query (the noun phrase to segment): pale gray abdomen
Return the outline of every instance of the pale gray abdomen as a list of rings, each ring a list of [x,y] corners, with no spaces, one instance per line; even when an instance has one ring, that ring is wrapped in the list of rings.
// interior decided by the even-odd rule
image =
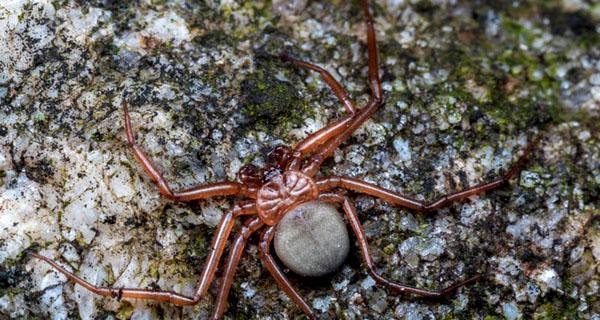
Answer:
[[[290,269],[299,275],[313,277],[321,276],[336,270],[344,261],[347,257],[350,245],[347,229],[344,221],[335,206],[324,202],[312,201],[301,204],[286,214],[278,224],[274,239],[275,251],[282,262]]]

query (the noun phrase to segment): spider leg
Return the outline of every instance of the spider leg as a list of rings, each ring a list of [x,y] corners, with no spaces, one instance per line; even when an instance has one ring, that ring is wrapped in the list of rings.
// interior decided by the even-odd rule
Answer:
[[[368,0],[362,0],[361,4],[364,13],[367,26],[368,73],[371,96],[365,107],[359,110],[347,125],[346,129],[338,131],[330,140],[326,141],[323,145],[318,147],[301,172],[313,177],[319,169],[323,161],[330,157],[336,149],[356,131],[364,122],[370,118],[375,111],[384,104],[383,92],[379,76],[377,46],[376,36],[373,19],[368,7]]]
[[[234,275],[246,244],[250,236],[258,229],[263,226],[263,222],[258,217],[245,222],[242,228],[236,237],[233,243],[233,247],[231,248],[223,276],[220,286],[216,305],[214,309],[212,319],[219,319],[223,316],[228,296],[233,280]]]
[[[246,196],[253,197],[253,192],[241,184],[233,182],[224,182],[210,183],[194,187],[181,191],[172,191],[167,182],[152,162],[136,142],[134,136],[132,129],[127,103],[124,101],[123,106],[125,127],[127,135],[127,139],[133,150],[135,156],[139,162],[157,185],[160,193],[164,196],[172,200],[183,201],[188,201],[207,198],[215,196],[220,196],[242,194]]]
[[[354,115],[356,111],[356,107],[354,103],[351,99],[349,95],[340,83],[326,70],[321,67],[311,63],[302,61],[294,58],[287,54],[283,53],[280,56],[281,59],[285,61],[290,62],[299,67],[302,67],[319,73],[322,79],[332,90],[336,96],[344,106],[346,110],[350,115]]]
[[[313,133],[297,144],[294,150],[297,154],[298,159],[309,153],[332,137],[344,131],[352,121],[356,114],[356,106],[342,85],[326,70],[314,64],[296,59],[286,54],[281,54],[280,56],[282,60],[293,63],[294,65],[308,69],[319,73],[321,77],[333,91],[338,99],[344,106],[349,115],[344,118],[329,124]]]
[[[271,243],[275,234],[276,226],[270,226],[262,233],[259,248],[259,252],[261,260],[278,284],[281,289],[289,296],[299,308],[303,310],[306,315],[311,319],[316,319],[316,317],[309,305],[304,300],[297,290],[293,286],[277,265],[270,251],[271,247]]]
[[[297,144],[294,151],[299,152],[301,156],[309,153],[314,149],[332,137],[346,129],[356,114],[356,107],[354,103],[347,92],[339,82],[326,70],[321,67],[314,64],[296,59],[284,53],[279,56],[284,61],[290,62],[299,67],[307,68],[320,74],[321,77],[332,90],[338,99],[343,105],[349,115],[343,119],[339,120],[324,127],[315,132]]]
[[[344,196],[336,194],[323,194],[318,199],[327,202],[335,202],[341,204],[351,226],[357,238],[363,259],[367,267],[368,272],[375,281],[389,288],[398,293],[409,293],[427,297],[447,297],[459,288],[476,281],[482,276],[478,275],[456,283],[444,289],[439,291],[416,288],[391,281],[383,277],[375,271],[375,264],[371,257],[370,251],[365,232],[355,210],[354,206],[348,198]]]
[[[356,179],[347,177],[340,177],[334,176],[321,179],[316,182],[320,192],[323,192],[337,188],[342,188],[374,196],[396,205],[421,212],[431,212],[446,206],[454,202],[463,200],[471,196],[480,194],[484,192],[498,188],[505,184],[522,169],[533,149],[541,137],[538,135],[524,150],[522,155],[518,159],[505,174],[491,181],[474,186],[461,191],[444,196],[437,200],[428,203],[404,196],[393,191],[382,188],[373,184]]]
[[[200,279],[198,287],[193,297],[183,295],[170,291],[165,291],[137,288],[120,288],[98,287],[84,280],[73,273],[68,271],[49,258],[40,255],[36,253],[29,253],[32,257],[45,261],[58,271],[63,274],[71,281],[98,295],[106,297],[111,297],[119,299],[124,298],[150,300],[163,302],[167,302],[183,306],[196,304],[204,295],[208,289],[214,278],[215,272],[226,244],[228,238],[235,221],[235,218],[242,214],[256,211],[254,204],[242,207],[237,206],[224,215],[213,238],[209,254],[205,263]]]

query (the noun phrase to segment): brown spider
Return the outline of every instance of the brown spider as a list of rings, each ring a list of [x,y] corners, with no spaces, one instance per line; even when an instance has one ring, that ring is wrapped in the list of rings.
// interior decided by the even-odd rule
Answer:
[[[344,189],[380,198],[393,204],[422,213],[433,211],[450,204],[501,186],[509,181],[523,166],[535,143],[530,143],[516,163],[502,176],[496,179],[441,198],[430,203],[422,202],[353,178],[334,176],[315,178],[323,162],[330,157],[336,148],[350,137],[384,102],[381,82],[378,73],[378,62],[375,31],[367,0],[362,0],[361,4],[367,24],[368,74],[371,96],[364,108],[358,109],[345,90],[327,71],[320,67],[282,54],[281,58],[298,66],[318,72],[344,106],[349,115],[326,126],[299,142],[293,150],[279,145],[269,154],[266,168],[259,169],[251,165],[243,166],[237,174],[241,183],[229,181],[205,184],[182,191],[173,191],[152,162],[135,142],[130,122],[127,104],[123,102],[124,120],[127,137],[136,158],[157,185],[160,193],[171,200],[190,201],[218,196],[236,195],[245,198],[223,216],[215,234],[195,293],[191,298],[174,292],[135,288],[117,288],[97,287],[66,270],[50,259],[35,253],[31,255],[48,263],[72,281],[101,296],[151,300],[171,303],[183,306],[194,305],[200,301],[213,281],[218,265],[237,218],[248,216],[233,242],[229,252],[212,319],[222,318],[235,271],[249,237],[261,229],[259,249],[261,260],[282,289],[312,320],[316,315],[276,264],[271,254],[271,244],[279,221],[289,212],[302,203],[313,201],[331,202],[341,205],[357,239],[361,253],[370,275],[377,282],[398,293],[409,293],[429,297],[445,297],[460,287],[477,280],[481,276],[475,276],[439,291],[425,290],[389,281],[376,272],[365,233],[352,202],[340,189]]]

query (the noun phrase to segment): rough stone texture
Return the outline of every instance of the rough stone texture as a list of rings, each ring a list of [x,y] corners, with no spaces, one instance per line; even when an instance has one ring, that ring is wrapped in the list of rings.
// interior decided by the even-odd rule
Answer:
[[[302,1],[273,10],[269,3],[222,1],[22,1],[0,2],[0,318],[105,319],[206,319],[214,302],[214,289],[197,306],[181,308],[162,303],[101,299],[70,283],[41,263],[27,260],[22,251],[29,248],[55,259],[90,282],[105,285],[160,288],[191,293],[215,225],[232,199],[215,199],[192,204],[164,201],[127,149],[119,107],[123,99],[129,100],[137,138],[175,187],[182,188],[207,181],[231,179],[244,163],[263,164],[266,151],[280,143],[292,144],[344,113],[342,107],[317,75],[282,64],[271,56],[283,51],[326,67],[362,105],[367,98],[364,26],[358,3]],[[520,177],[503,188],[425,216],[364,196],[351,194],[364,223],[379,272],[395,281],[426,288],[440,288],[472,273],[484,273],[484,280],[448,299],[434,302],[389,294],[366,274],[355,249],[342,269],[318,283],[290,277],[321,318],[399,319],[598,319],[600,244],[599,195],[600,187],[600,80],[599,5],[593,1],[531,1],[381,0],[372,5],[379,39],[383,85],[387,102],[323,167],[322,173],[357,177],[426,201],[501,175],[536,131],[544,136]],[[293,319],[302,315],[260,265],[254,238],[242,259],[230,297],[228,318]]]
[[[282,262],[290,269],[301,276],[316,277],[323,276],[332,272],[340,267],[348,255],[350,244],[347,227],[344,220],[334,205],[322,202],[308,202],[300,205],[285,215],[283,219],[278,223],[273,242],[273,248]]]

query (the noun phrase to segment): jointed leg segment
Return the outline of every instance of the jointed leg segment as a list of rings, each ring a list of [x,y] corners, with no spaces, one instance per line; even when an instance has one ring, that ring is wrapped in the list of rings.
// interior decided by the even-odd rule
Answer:
[[[349,95],[340,83],[326,70],[321,67],[311,63],[302,61],[294,58],[286,54],[281,54],[280,56],[282,60],[290,62],[300,67],[306,68],[319,73],[324,81],[326,82],[343,105],[346,110],[350,115],[354,115],[356,111],[356,108],[354,104]]]
[[[270,226],[262,233],[259,248],[259,252],[262,262],[276,281],[281,289],[292,299],[297,306],[301,308],[310,319],[315,319],[315,316],[311,308],[304,300],[297,290],[293,286],[277,265],[271,254],[271,243],[275,234],[276,226]]]
[[[386,279],[376,272],[374,263],[371,256],[365,232],[355,210],[354,206],[348,198],[337,194],[324,194],[319,197],[319,201],[332,202],[341,204],[351,226],[357,238],[363,259],[367,267],[369,273],[375,281],[389,288],[398,293],[409,293],[427,297],[444,297],[450,295],[457,289],[465,285],[469,284],[478,280],[481,276],[475,276],[463,281],[454,284],[440,291],[421,289],[400,284]]]
[[[343,105],[349,115],[342,119],[334,122],[319,130],[313,133],[295,146],[295,151],[303,155],[309,154],[316,148],[328,140],[346,130],[352,121],[356,114],[356,107],[349,95],[340,83],[336,81],[334,77],[326,70],[316,65],[296,59],[286,54],[281,54],[281,58],[285,61],[291,62],[297,66],[306,68],[319,73],[324,81],[326,82]]]
[[[140,146],[136,144],[132,129],[127,104],[125,101],[123,105],[125,127],[128,141],[132,148],[135,156],[139,162],[157,185],[161,194],[170,199],[180,201],[189,201],[208,198],[215,196],[220,196],[242,194],[252,198],[254,194],[244,186],[235,182],[222,182],[205,184],[178,192],[172,191],[168,184],[156,167],[143,151]]]
[[[370,90],[371,88],[371,96],[366,106],[359,110],[348,124],[347,128],[335,135],[325,142],[320,142],[318,146],[314,147],[306,147],[314,150],[314,154],[307,162],[302,172],[310,176],[314,176],[319,169],[323,161],[332,156],[333,152],[357,130],[365,121],[369,119],[372,115],[384,102],[381,81],[379,77],[377,48],[376,37],[373,20],[368,7],[368,1],[362,0],[361,3],[365,17],[367,26],[368,71]]]
[[[395,192],[385,189],[373,184],[356,179],[347,177],[338,177],[334,176],[321,179],[316,182],[320,192],[341,188],[363,193],[380,198],[390,203],[421,212],[429,212],[437,210],[450,204],[484,192],[495,189],[505,184],[521,170],[533,149],[541,137],[537,136],[525,149],[520,157],[504,175],[489,182],[483,183],[469,188],[462,191],[450,194],[432,202],[428,203],[407,197]]]
[[[33,257],[47,262],[70,280],[98,295],[105,297],[139,299],[167,302],[183,306],[196,304],[204,295],[208,289],[214,278],[215,272],[234,224],[237,216],[256,211],[254,204],[241,207],[237,207],[224,215],[213,238],[209,253],[200,278],[198,287],[193,297],[190,297],[170,291],[164,291],[135,288],[114,288],[100,287],[93,285],[63,268],[55,262],[48,258],[34,253],[28,253]]]
[[[230,289],[233,282],[233,278],[246,244],[250,236],[261,227],[263,226],[263,222],[258,218],[253,218],[245,223],[233,242],[233,246],[230,251],[223,275],[217,299],[217,303],[214,309],[212,319],[220,319],[225,311],[226,304]]]

